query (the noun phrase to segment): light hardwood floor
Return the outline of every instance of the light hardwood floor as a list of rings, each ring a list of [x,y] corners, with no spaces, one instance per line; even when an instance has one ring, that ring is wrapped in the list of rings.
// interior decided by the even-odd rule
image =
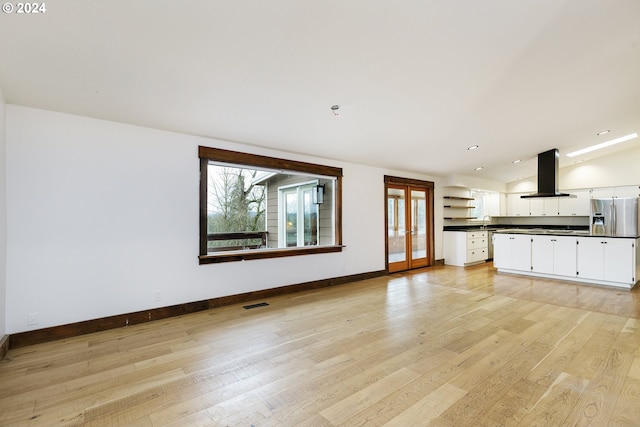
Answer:
[[[640,426],[640,293],[496,273],[490,264],[464,268],[441,266],[269,299],[269,306],[246,310],[239,306],[230,306],[170,319],[12,350],[0,365],[0,425],[5,426],[353,426],[560,426],[565,425]]]

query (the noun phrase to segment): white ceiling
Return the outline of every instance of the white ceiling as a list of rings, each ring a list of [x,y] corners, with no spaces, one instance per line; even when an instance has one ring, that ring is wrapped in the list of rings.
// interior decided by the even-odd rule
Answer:
[[[339,160],[436,175],[463,174],[507,182],[536,173],[536,154],[555,147],[561,151],[561,166],[575,162],[563,156],[570,151],[640,130],[640,0],[323,0],[319,1],[289,0],[182,0],[58,0],[46,3],[46,13],[37,15],[0,14],[0,87],[8,103],[17,104],[239,142]],[[622,144],[614,150],[639,146],[640,138]],[[330,106],[340,104],[340,116],[332,116]],[[595,134],[606,128],[612,131],[604,137]],[[472,143],[481,148],[467,152]]]

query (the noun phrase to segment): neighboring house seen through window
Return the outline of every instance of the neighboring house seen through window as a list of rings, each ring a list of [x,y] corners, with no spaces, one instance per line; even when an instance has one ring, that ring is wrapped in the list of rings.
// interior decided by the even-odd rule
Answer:
[[[341,251],[341,205],[340,201],[342,170],[337,168],[205,147],[199,147],[201,181],[200,186],[200,264],[209,263]]]

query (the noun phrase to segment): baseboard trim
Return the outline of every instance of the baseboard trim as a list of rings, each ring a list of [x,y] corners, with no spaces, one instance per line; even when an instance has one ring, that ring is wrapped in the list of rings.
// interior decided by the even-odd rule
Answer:
[[[5,336],[7,349],[16,348],[63,339],[95,332],[149,322],[229,305],[241,303],[303,291],[329,287],[383,276],[388,273],[384,270],[369,272],[319,280],[233,295],[205,300],[123,314],[35,330],[17,333]],[[2,345],[5,346],[3,337]]]
[[[0,362],[4,359],[9,348],[9,335],[3,335],[0,339]]]

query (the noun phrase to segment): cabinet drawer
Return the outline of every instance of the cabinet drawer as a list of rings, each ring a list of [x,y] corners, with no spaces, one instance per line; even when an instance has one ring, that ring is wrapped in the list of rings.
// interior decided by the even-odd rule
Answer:
[[[486,237],[484,238],[478,238],[468,239],[467,244],[467,248],[468,250],[475,249],[486,249],[488,246],[488,242]]]
[[[479,249],[469,249],[467,252],[467,262],[469,263],[484,260],[488,259],[487,258],[487,250],[486,248],[483,248]]]
[[[468,231],[467,233],[467,237],[468,239],[475,238],[473,239],[480,238],[487,238],[487,231]]]

